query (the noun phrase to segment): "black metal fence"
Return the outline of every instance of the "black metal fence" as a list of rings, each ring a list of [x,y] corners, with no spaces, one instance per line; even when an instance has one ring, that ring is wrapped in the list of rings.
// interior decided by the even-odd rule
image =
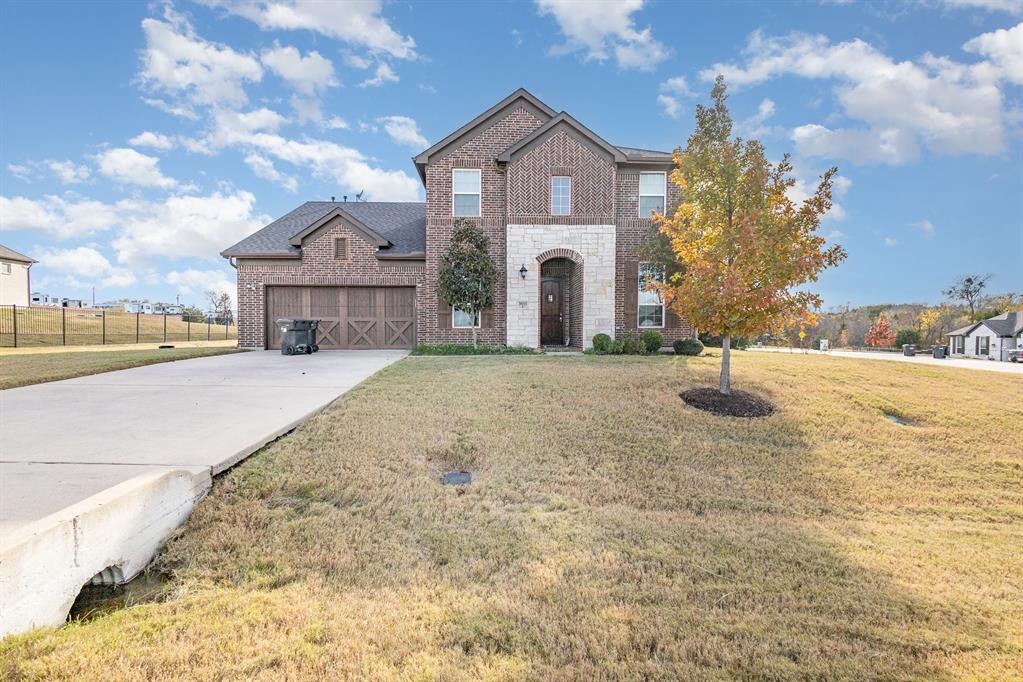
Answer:
[[[237,326],[228,320],[215,321],[211,318],[201,321],[193,321],[180,315],[133,313],[84,308],[0,306],[0,347],[150,343],[157,342],[237,339]]]

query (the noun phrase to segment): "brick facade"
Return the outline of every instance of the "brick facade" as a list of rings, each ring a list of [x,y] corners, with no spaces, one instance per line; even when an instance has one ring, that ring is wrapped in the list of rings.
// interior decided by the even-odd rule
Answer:
[[[461,168],[481,170],[481,215],[473,219],[490,239],[493,259],[499,273],[494,305],[484,313],[478,336],[481,343],[539,343],[538,306],[541,262],[554,257],[572,259],[564,265],[564,293],[572,309],[568,330],[573,346],[590,346],[594,332],[621,334],[636,331],[637,321],[630,307],[629,291],[636,286],[637,248],[647,237],[652,221],[638,217],[639,172],[672,170],[664,155],[622,162],[620,150],[596,142],[578,127],[558,122],[498,163],[497,157],[545,124],[551,118],[545,105],[510,99],[468,127],[416,159],[426,187],[425,260],[385,260],[366,237],[337,218],[304,241],[299,259],[240,257],[238,264],[239,346],[263,347],[265,343],[265,286],[307,285],[416,286],[416,336],[419,343],[467,343],[472,330],[451,328],[451,309],[438,298],[434,284],[452,235],[452,170]],[[550,211],[550,178],[558,174],[572,177],[571,216],[553,216]],[[694,332],[671,314],[666,314],[665,344]],[[668,180],[666,201],[669,209],[681,200],[679,190]],[[345,238],[344,259],[337,258],[336,238]],[[523,264],[528,268],[525,279],[518,272]]]
[[[505,274],[506,227],[505,172],[495,160],[498,154],[544,123],[524,107],[516,108],[475,136],[470,138],[438,160],[430,163],[426,170],[427,212],[426,239],[427,244],[426,281],[436,283],[443,253],[449,245],[452,233],[452,170],[458,168],[481,168],[481,217],[475,219],[490,239],[493,258],[499,274],[494,306],[486,317],[489,324],[478,331],[481,343],[502,344],[506,343]],[[421,306],[418,312],[419,338],[424,343],[467,343],[471,338],[471,329],[454,329],[440,321],[448,319],[439,310],[446,305],[439,300],[434,289],[429,289],[417,301]]]
[[[237,264],[239,320],[239,346],[247,348],[264,348],[266,343],[266,286],[416,286],[416,306],[421,306],[424,290],[424,268],[421,261],[381,261],[376,256],[376,247],[367,242],[363,236],[347,227],[341,219],[335,219],[303,243],[301,259],[239,259]],[[347,260],[338,260],[335,256],[335,241],[339,237],[347,240]]]

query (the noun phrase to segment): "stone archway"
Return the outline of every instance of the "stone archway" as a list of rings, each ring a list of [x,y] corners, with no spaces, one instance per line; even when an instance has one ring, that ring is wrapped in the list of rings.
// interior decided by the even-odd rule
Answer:
[[[540,269],[537,292],[539,305],[538,336],[540,346],[583,348],[583,302],[584,298],[583,283],[584,262],[582,256],[573,250],[565,248],[554,248],[539,254],[536,259]]]

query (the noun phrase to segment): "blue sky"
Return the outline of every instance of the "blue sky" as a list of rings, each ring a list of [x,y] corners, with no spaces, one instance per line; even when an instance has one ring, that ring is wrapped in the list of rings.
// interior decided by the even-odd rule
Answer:
[[[848,248],[848,260],[817,283],[827,305],[939,300],[942,286],[968,272],[991,272],[991,291],[1023,292],[1023,0],[935,0],[907,3],[683,3],[635,0],[619,3],[554,0],[514,3],[307,2],[303,0],[206,0],[168,3],[5,2],[0,13],[0,241],[41,261],[33,270],[33,288],[62,296],[133,297],[201,303],[205,288],[233,287],[233,272],[217,252],[303,201],[365,192],[370,200],[418,200],[424,194],[409,158],[522,85],[616,144],[662,149],[683,145],[692,129],[694,104],[706,100],[714,73],[726,74],[738,131],[763,139],[773,159],[792,151],[801,193],[831,164],[840,168],[836,210],[825,221],[824,234]]]

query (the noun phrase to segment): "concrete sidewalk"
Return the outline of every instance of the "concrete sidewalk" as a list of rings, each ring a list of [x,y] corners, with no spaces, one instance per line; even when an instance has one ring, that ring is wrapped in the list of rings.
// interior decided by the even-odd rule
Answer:
[[[798,354],[813,354],[856,359],[861,360],[875,360],[901,362],[926,365],[996,372],[1008,374],[1023,375],[1023,363],[1016,363],[964,358],[956,358],[936,359],[929,355],[905,356],[900,353],[892,352],[851,351],[834,350],[825,352],[809,349],[802,350],[798,349],[761,347],[751,347],[747,350],[762,352],[772,352]]]
[[[126,581],[144,567],[166,536],[186,518],[193,504],[207,492],[214,476],[292,428],[377,371],[404,357],[407,351],[335,351],[287,358],[275,352],[254,352],[170,362],[68,380],[0,391],[0,602],[0,634],[62,622],[82,584],[107,567]]]

